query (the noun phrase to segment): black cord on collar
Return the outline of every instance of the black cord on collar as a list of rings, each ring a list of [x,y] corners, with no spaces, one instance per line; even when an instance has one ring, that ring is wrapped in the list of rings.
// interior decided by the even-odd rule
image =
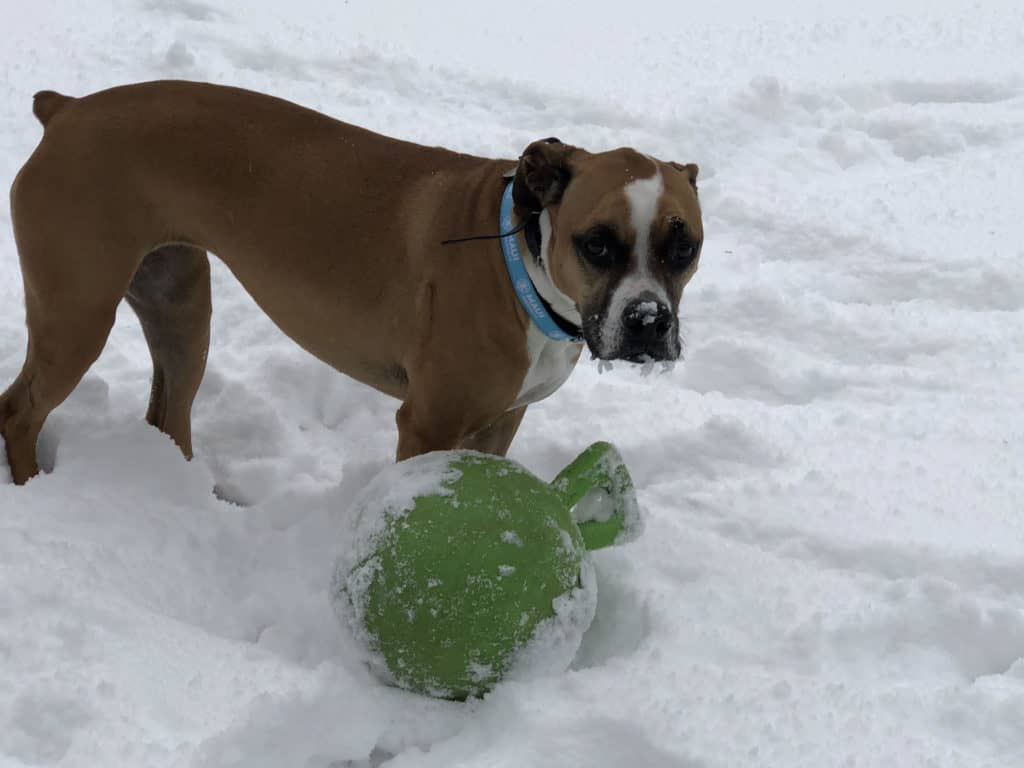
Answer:
[[[524,235],[528,249],[537,262],[542,265],[542,257],[540,252],[541,242],[541,235],[539,221],[539,212],[531,212],[521,223],[509,231],[493,235],[484,235],[450,239],[442,241],[440,245],[447,245],[480,240],[499,239],[514,235],[525,229]],[[558,327],[568,335],[582,340],[582,333],[581,328],[558,314],[550,304],[538,293],[537,295],[545,309]]]
[[[441,241],[440,245],[447,245],[465,242],[492,239],[500,239],[514,235],[528,226],[531,220],[537,218],[540,214],[533,212],[517,226],[507,232],[491,235],[484,235],[450,239]]]

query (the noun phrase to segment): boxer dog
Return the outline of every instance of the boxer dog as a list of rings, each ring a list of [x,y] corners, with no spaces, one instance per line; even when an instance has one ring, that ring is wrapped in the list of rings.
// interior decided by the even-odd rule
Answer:
[[[41,142],[16,177],[11,190],[12,220],[24,283],[28,346],[23,369],[0,398],[0,425],[14,482],[21,484],[37,473],[36,442],[46,416],[67,397],[103,349],[120,301],[126,299],[138,316],[153,359],[153,378],[146,421],[168,434],[191,459],[191,407],[206,366],[211,308],[208,251],[217,255],[282,331],[328,365],[399,400],[397,459],[458,446],[504,455],[529,404],[549,395],[565,381],[585,345],[600,360],[673,361],[681,354],[677,313],[684,287],[696,271],[704,233],[696,186],[698,166],[661,161],[625,147],[595,154],[550,138],[528,144],[518,160],[488,159],[388,138],[271,96],[210,84],[164,81],[117,87],[77,99],[46,90],[35,95],[33,111],[45,128]]]

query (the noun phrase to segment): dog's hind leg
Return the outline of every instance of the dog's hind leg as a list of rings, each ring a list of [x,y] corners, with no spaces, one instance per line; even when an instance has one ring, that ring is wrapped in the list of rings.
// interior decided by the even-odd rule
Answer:
[[[211,306],[209,261],[205,250],[186,245],[169,245],[154,250],[143,259],[126,294],[126,299],[139,318],[152,357],[153,371],[151,394],[146,420],[172,438],[187,458],[192,458],[191,425],[192,404],[204,374],[209,343]]]
[[[34,292],[26,280],[26,311],[29,340],[25,363],[18,377],[0,397],[0,435],[5,439],[8,461],[15,484],[23,484],[38,472],[36,449],[39,433],[49,413],[68,396],[101,352],[114,321],[119,297],[104,301],[86,301],[70,304],[66,301],[71,294],[61,291],[61,301],[45,292]]]
[[[152,246],[152,233],[167,229],[158,219],[159,207],[135,206],[135,190],[126,187],[117,195],[111,189],[100,195],[95,185],[103,183],[100,166],[79,167],[78,161],[94,157],[91,151],[76,156],[73,143],[54,143],[49,128],[41,144],[18,173],[11,188],[11,217],[23,278],[28,339],[25,362],[17,378],[0,398],[0,435],[4,438],[13,480],[20,485],[37,473],[36,443],[45,419],[72,391],[103,349],[121,302],[144,255]]]

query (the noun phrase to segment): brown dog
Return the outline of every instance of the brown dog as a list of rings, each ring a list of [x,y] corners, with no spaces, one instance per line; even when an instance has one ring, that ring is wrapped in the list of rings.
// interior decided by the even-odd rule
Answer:
[[[277,325],[300,345],[341,372],[399,399],[397,458],[462,446],[504,455],[529,403],[545,397],[565,381],[585,342],[600,359],[675,360],[680,351],[676,313],[682,290],[695,271],[703,236],[694,165],[661,162],[626,148],[595,154],[549,139],[530,144],[518,161],[485,159],[391,139],[272,97],[234,88],[186,82],[156,82],[115,88],[76,100],[47,90],[35,96],[34,112],[45,127],[43,140],[15,179],[11,192],[13,226],[23,274],[29,342],[24,368],[0,400],[0,424],[14,481],[22,484],[37,472],[36,441],[46,415],[66,398],[102,351],[121,299],[126,297],[141,321],[155,368],[147,420],[173,438],[186,456],[192,456],[190,409],[206,365],[211,307],[208,250],[220,257]],[[497,232],[502,194],[512,169],[516,220],[527,225],[516,237],[531,281],[553,321],[575,340],[545,336],[523,307],[495,239],[439,245],[444,239]]]

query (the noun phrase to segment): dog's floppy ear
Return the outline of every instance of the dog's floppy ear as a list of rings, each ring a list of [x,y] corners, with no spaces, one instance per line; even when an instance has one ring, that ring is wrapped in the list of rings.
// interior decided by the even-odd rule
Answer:
[[[562,143],[556,138],[549,138],[533,142],[527,146],[520,157],[513,184],[513,200],[517,209],[522,213],[538,211],[559,201],[571,177],[571,171],[567,160],[577,148]]]
[[[671,161],[669,164],[675,168],[687,174],[691,185],[696,191],[697,187],[697,180],[699,172],[699,168],[697,164],[691,163],[685,165],[677,162]]]

